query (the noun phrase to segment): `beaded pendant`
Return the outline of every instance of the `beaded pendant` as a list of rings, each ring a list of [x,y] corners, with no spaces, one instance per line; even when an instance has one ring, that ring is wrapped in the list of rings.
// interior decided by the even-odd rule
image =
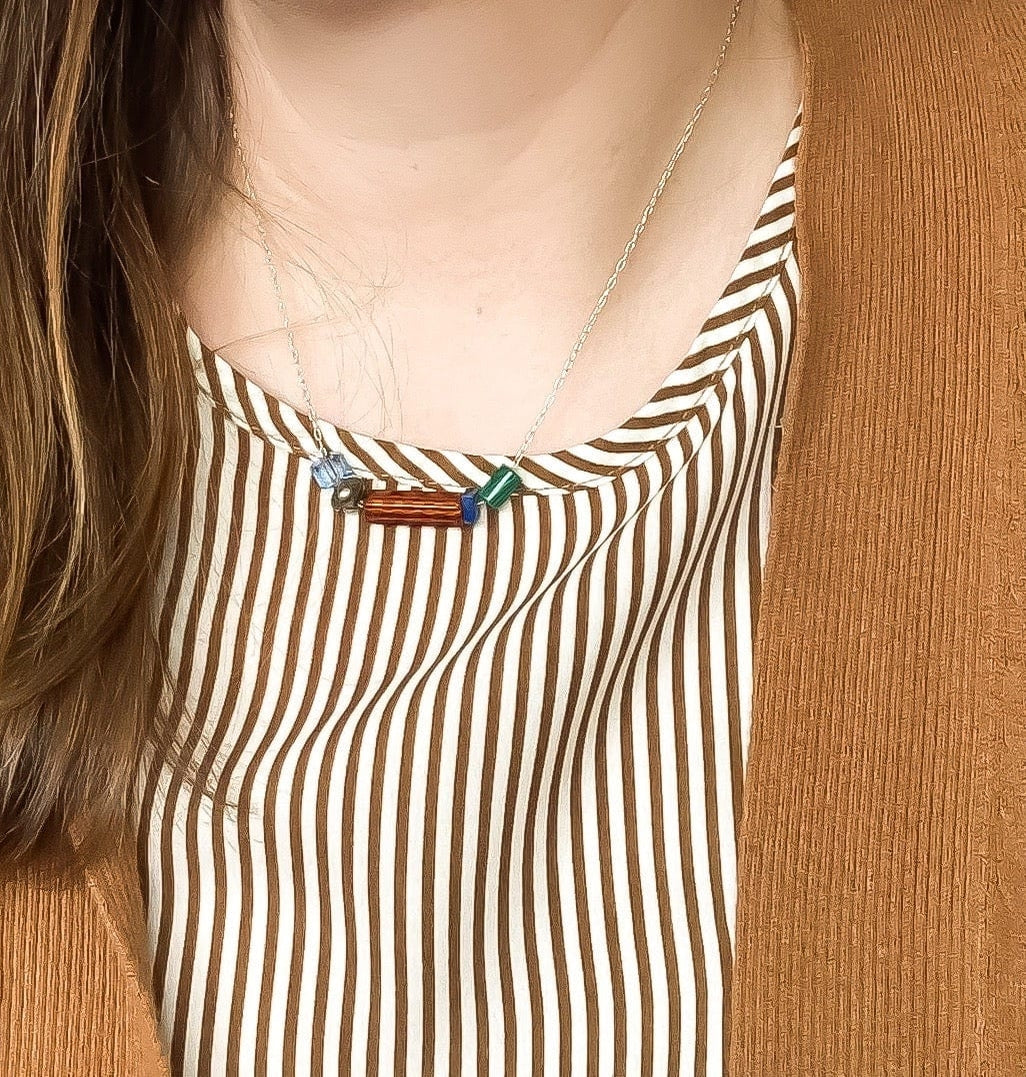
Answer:
[[[368,522],[390,525],[425,526],[473,526],[480,517],[481,505],[496,509],[504,505],[522,485],[522,478],[511,466],[503,465],[496,469],[480,488],[457,492],[422,490],[371,490],[369,481],[358,476],[342,453],[330,453],[315,458],[311,465],[311,475],[318,488],[332,490],[332,506],[337,511],[361,511]]]
[[[376,523],[434,526],[472,526],[480,516],[480,505],[499,509],[520,488],[523,480],[513,466],[501,465],[479,489],[456,493],[426,490],[402,491],[371,491],[369,481],[356,475],[343,454],[329,452],[317,427],[318,421],[287,311],[276,264],[267,237],[267,230],[256,195],[235,118],[234,103],[230,102],[229,114],[233,139],[244,177],[245,195],[256,216],[258,233],[289,347],[321,454],[312,460],[313,480],[322,489],[332,489],[332,505],[336,511],[363,511],[367,519]],[[622,253],[568,355],[542,407],[528,431],[514,459],[517,464],[522,459],[565,382],[634,249],[688,141],[715,82],[732,37],[742,0],[734,0],[727,32],[712,75]]]

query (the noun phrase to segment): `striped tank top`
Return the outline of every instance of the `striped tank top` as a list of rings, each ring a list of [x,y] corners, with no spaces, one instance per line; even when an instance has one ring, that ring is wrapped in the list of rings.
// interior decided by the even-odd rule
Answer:
[[[741,260],[689,352],[646,405],[607,435],[562,451],[524,457],[522,493],[471,528],[382,527],[334,510],[309,476],[314,444],[308,418],[252,383],[190,334],[201,432],[200,461],[168,535],[158,586],[159,629],[183,708],[180,757],[146,751],[138,778],[137,847],[161,1030],[174,1075],[526,1074],[721,1075],[727,1049],[736,890],[736,846],[748,741],[753,649],[783,395],[800,287],[794,250],[794,162],[800,134],[800,111]],[[360,473],[392,488],[478,486],[504,458],[428,450],[321,425],[329,448],[342,450]]]

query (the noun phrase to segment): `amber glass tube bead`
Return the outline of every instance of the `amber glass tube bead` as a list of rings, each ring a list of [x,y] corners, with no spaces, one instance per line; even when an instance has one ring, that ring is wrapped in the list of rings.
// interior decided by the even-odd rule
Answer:
[[[363,500],[362,511],[366,520],[372,523],[391,525],[430,526],[464,526],[464,516],[461,504],[461,494],[457,492],[413,490],[404,491],[387,490],[369,492]]]

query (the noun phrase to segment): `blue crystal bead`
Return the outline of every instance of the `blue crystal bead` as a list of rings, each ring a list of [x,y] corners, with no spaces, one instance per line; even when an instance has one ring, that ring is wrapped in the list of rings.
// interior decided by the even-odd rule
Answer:
[[[468,491],[461,495],[460,504],[462,515],[464,526],[471,526],[478,521],[480,514],[480,509],[475,491]]]
[[[331,489],[344,479],[352,478],[355,473],[345,456],[340,453],[333,453],[326,456],[321,456],[313,460],[311,464],[311,474],[314,481],[321,489]]]

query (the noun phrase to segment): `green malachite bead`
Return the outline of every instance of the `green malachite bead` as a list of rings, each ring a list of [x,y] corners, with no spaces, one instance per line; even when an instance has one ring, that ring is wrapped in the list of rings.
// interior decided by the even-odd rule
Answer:
[[[502,465],[491,475],[487,481],[476,493],[477,500],[487,505],[491,508],[496,509],[504,505],[522,484],[522,479],[514,469],[506,465]]]

